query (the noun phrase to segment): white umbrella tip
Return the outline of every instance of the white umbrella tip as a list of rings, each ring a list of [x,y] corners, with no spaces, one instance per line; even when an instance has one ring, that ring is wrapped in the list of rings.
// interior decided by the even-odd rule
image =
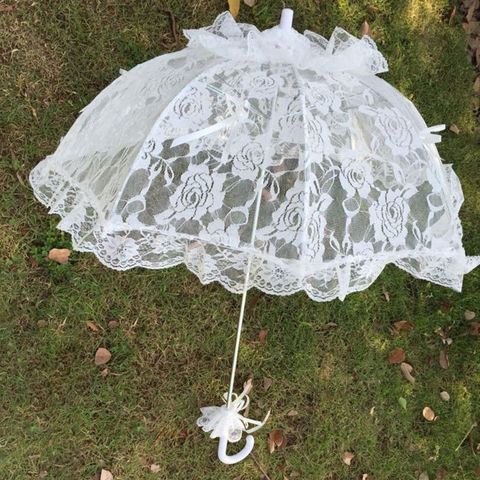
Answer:
[[[282,29],[288,29],[292,28],[293,22],[293,15],[294,13],[292,9],[288,8],[284,8],[281,13],[281,17],[279,27]]]

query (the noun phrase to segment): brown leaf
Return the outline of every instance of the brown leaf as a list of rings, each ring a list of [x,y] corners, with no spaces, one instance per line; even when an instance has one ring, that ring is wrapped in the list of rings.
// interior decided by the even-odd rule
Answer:
[[[476,336],[476,337],[480,336],[480,322],[472,322],[470,325],[470,329],[469,334],[472,336]]]
[[[351,452],[347,451],[342,454],[342,461],[348,466],[350,466],[354,458],[354,454]]]
[[[441,468],[436,472],[436,476],[435,479],[438,480],[445,480],[447,477],[448,472],[445,468]]]
[[[409,364],[405,362],[401,363],[400,368],[404,377],[412,384],[414,384],[415,383],[415,379],[412,374],[413,368],[410,364]]]
[[[268,443],[268,449],[270,453],[273,453],[276,448],[281,449],[285,448],[287,441],[286,437],[285,437],[280,429],[275,429],[269,433],[268,440],[267,445]]]
[[[445,350],[441,350],[439,356],[439,363],[442,369],[447,369],[449,368],[449,362],[448,355]]]
[[[469,310],[465,310],[464,315],[465,320],[470,321],[474,320],[476,316],[476,313],[473,311]]]
[[[96,351],[95,358],[95,365],[99,366],[108,363],[111,358],[111,353],[105,348],[101,347]]]
[[[260,343],[260,344],[264,345],[266,342],[267,332],[268,334],[267,330],[263,329],[259,331],[258,336],[258,340]]]
[[[466,22],[462,23],[462,26],[467,34],[474,34],[478,35],[480,31],[480,22],[476,21],[472,21],[470,22]]]
[[[361,30],[361,36],[366,36],[373,37],[371,28],[367,21],[365,20],[362,25]]]
[[[478,2],[474,0],[470,6],[467,12],[466,17],[467,22],[471,22],[474,18],[476,9],[478,8],[479,4]]]
[[[119,322],[115,320],[112,320],[108,322],[108,327],[112,329],[117,327],[119,326]]]
[[[406,320],[402,320],[395,322],[393,325],[394,330],[397,334],[403,331],[407,332],[412,330],[415,326],[410,322]]]
[[[271,434],[269,434],[267,441],[267,445],[269,453],[272,454],[275,450],[275,443]]]
[[[440,308],[443,313],[447,313],[451,310],[452,306],[448,301],[444,301],[440,304]]]
[[[452,124],[451,126],[450,124],[449,130],[455,134],[458,135],[460,132],[460,130],[456,124]]]
[[[257,0],[244,0],[244,2],[247,6],[252,7],[255,5],[256,1]]]
[[[107,470],[103,469],[102,468],[100,476],[100,480],[113,480],[114,478],[111,472]]]
[[[292,417],[298,415],[298,411],[294,409],[290,410],[287,414],[287,416]]]
[[[427,472],[421,472],[418,478],[418,480],[429,480],[429,477]]]
[[[274,443],[276,447],[281,448],[285,447],[286,441],[286,440],[281,430],[279,429],[274,429],[270,434]]]
[[[382,292],[387,303],[390,302],[390,295],[388,291],[385,287],[384,285],[382,288]]]
[[[427,421],[431,422],[435,420],[435,414],[431,408],[427,406],[423,409],[422,414],[423,416]]]
[[[152,473],[156,473],[160,472],[160,466],[157,464],[151,464],[150,466],[150,470]]]
[[[329,322],[325,324],[325,327],[332,329],[338,327],[338,324],[334,322]]]
[[[54,248],[50,250],[47,258],[60,264],[66,264],[68,261],[69,257],[71,253],[71,250],[65,248],[61,249]]]
[[[401,348],[394,348],[389,355],[388,360],[390,364],[397,364],[402,363],[405,359],[405,353],[403,349]]]
[[[238,15],[240,7],[240,0],[228,0],[229,9],[232,16],[235,17]]]
[[[107,377],[109,373],[109,369],[107,368],[103,369],[100,373],[100,374],[103,378]]]
[[[477,76],[474,83],[474,91],[476,94],[480,94],[480,76]]]
[[[447,401],[447,403],[450,399],[450,396],[448,392],[446,391],[442,391],[441,393],[440,391],[440,396],[443,401]]]
[[[95,332],[101,331],[100,330],[99,328],[94,322],[88,321],[86,323],[87,328]]]
[[[263,380],[263,387],[266,392],[269,388],[270,388],[273,383],[273,380],[271,378],[265,377]]]
[[[251,391],[253,387],[253,377],[250,376],[244,383],[243,386],[244,390],[247,395],[250,394]]]

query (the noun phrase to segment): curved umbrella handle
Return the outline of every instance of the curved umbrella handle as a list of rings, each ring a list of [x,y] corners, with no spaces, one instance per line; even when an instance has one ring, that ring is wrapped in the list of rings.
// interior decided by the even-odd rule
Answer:
[[[218,450],[218,459],[222,462],[226,464],[234,464],[239,462],[245,459],[251,452],[253,448],[254,444],[254,437],[251,435],[247,435],[246,440],[246,444],[242,450],[237,453],[233,455],[228,455],[226,453],[228,441],[227,437],[220,437],[219,441]]]

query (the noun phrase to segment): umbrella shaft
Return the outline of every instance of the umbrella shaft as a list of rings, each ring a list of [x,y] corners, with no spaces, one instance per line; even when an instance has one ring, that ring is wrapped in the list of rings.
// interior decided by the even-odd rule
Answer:
[[[252,262],[252,255],[250,255],[247,264],[247,268],[245,276],[245,282],[242,297],[239,318],[237,329],[236,340],[232,365],[228,395],[227,400],[227,407],[230,407],[231,403],[234,386],[236,370],[242,330],[247,295],[251,264]]]
[[[233,358],[227,402],[227,409],[231,405],[234,386],[237,363],[244,315],[250,275],[253,258],[253,254],[250,254],[248,258],[246,270],[239,317],[237,328],[236,340]],[[254,245],[262,196],[263,187],[265,175],[265,169],[262,169],[259,181],[258,180],[259,190],[257,194],[257,198],[252,228],[251,243],[252,247]]]

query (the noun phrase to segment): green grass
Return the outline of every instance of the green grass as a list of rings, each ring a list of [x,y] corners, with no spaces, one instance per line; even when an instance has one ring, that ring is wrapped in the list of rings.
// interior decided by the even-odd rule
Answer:
[[[162,271],[134,270],[122,273],[107,270],[90,254],[74,253],[68,265],[57,265],[44,260],[49,248],[70,246],[68,237],[55,229],[56,222],[34,198],[26,180],[30,169],[53,150],[83,107],[123,69],[185,45],[184,39],[174,40],[166,7],[174,13],[178,29],[208,25],[226,6],[221,0],[112,1],[74,0],[10,1],[0,2],[0,183],[1,189],[0,284],[0,480],[47,479],[63,480],[94,479],[102,467],[111,470],[116,479],[257,479],[263,476],[253,458],[229,468],[216,461],[216,441],[211,441],[194,425],[201,405],[217,403],[227,384],[240,298],[215,285],[203,286],[183,267]],[[478,338],[466,335],[468,327],[462,312],[480,308],[480,271],[467,275],[461,295],[414,278],[390,266],[369,290],[326,304],[313,303],[304,294],[277,298],[252,291],[248,306],[239,365],[238,384],[253,372],[255,384],[250,415],[255,418],[272,408],[270,424],[256,435],[255,457],[271,479],[353,480],[369,474],[368,480],[414,479],[425,470],[432,480],[441,468],[448,469],[448,479],[473,480],[480,461],[480,429],[475,429],[457,452],[456,448],[480,414],[480,359]],[[447,22],[453,5],[445,0],[341,0],[335,1],[300,0],[288,2],[296,10],[295,24],[298,30],[309,29],[328,35],[336,24],[356,34],[366,18],[376,34],[379,47],[389,60],[390,72],[384,76],[415,102],[428,124],[455,123],[462,132],[457,136],[447,131],[439,148],[444,159],[453,165],[462,182],[466,199],[462,212],[467,253],[480,253],[478,218],[480,211],[479,147],[471,105],[473,71],[468,62],[460,18]],[[259,0],[252,10],[243,4],[239,19],[266,28],[275,25],[283,2]],[[387,355],[396,345],[404,348],[418,380],[414,386],[404,380],[398,368],[388,365]],[[268,454],[266,436],[272,428],[281,428],[289,440],[286,449]],[[444,329],[454,341],[448,348],[451,367],[443,371],[437,362],[441,344],[437,329]],[[103,378],[92,360],[99,345],[111,350],[110,375]],[[391,323],[404,318],[416,324],[413,332],[393,337]],[[422,408],[429,405],[439,417],[429,424],[422,417]],[[340,455],[347,450],[356,454],[352,466],[343,465]],[[262,346],[256,340],[259,329],[268,329],[267,343]],[[103,329],[97,333],[86,329],[85,321],[94,321]],[[443,402],[438,394],[443,388],[451,394],[451,402]],[[273,378],[273,385],[265,392],[262,387],[263,377]],[[151,463],[161,465],[159,474],[148,471]],[[399,396],[407,400],[405,411],[398,403]],[[112,319],[120,323],[115,329],[107,325]]]

